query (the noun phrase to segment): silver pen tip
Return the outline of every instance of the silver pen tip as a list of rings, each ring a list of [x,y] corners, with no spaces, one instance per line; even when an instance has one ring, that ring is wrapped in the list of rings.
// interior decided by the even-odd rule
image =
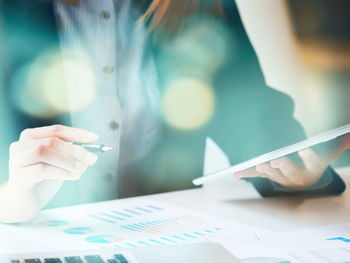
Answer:
[[[112,150],[112,147],[106,146],[104,146],[100,149],[104,152],[106,152]]]

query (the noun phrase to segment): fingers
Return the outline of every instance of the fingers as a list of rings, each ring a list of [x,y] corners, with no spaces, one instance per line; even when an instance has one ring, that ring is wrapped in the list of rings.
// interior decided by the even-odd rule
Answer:
[[[31,148],[23,152],[22,154],[18,154],[12,158],[11,157],[10,164],[10,168],[19,167],[24,167],[39,164],[37,163],[42,163],[53,166],[75,173],[83,173],[87,168],[86,164],[78,160],[76,160],[70,156],[64,153],[60,152],[56,150],[43,145],[39,145],[38,147]]]
[[[341,146],[343,149],[344,150],[350,149],[350,134],[345,134],[347,135],[343,135],[341,138]]]
[[[253,169],[249,169],[235,174],[235,178],[245,178],[258,177],[267,178],[285,187],[297,190],[305,188],[315,184],[319,179],[322,175],[324,170],[327,165],[317,156],[317,154],[310,149],[306,149],[299,152],[299,154],[304,163],[305,167],[300,167],[287,157],[284,157],[273,160],[269,163],[260,164],[256,167],[256,171]]]
[[[259,177],[265,177],[265,175],[260,173],[254,168],[249,168],[251,169],[248,169],[235,173],[234,176],[236,179],[248,178]]]
[[[21,133],[20,140],[10,145],[9,168],[9,181],[11,185],[20,191],[25,192],[33,188],[38,182],[45,180],[78,180],[82,174],[86,171],[87,167],[94,164],[97,160],[97,156],[80,146],[73,144],[69,142],[91,143],[98,139],[98,135],[85,130],[58,125],[50,126],[26,130]]]
[[[298,153],[300,157],[303,161],[306,168],[306,169],[312,173],[316,174],[320,173],[324,170],[325,166],[323,165],[321,160],[315,152],[310,149],[305,149],[298,152]]]
[[[255,168],[251,168],[237,173],[233,176],[238,179],[247,178],[256,178],[254,177],[266,178],[270,180],[280,184],[284,186],[289,186],[291,183],[289,179],[285,176],[277,169],[272,168],[268,163],[264,163],[264,164],[259,165]]]
[[[81,129],[69,127],[61,125],[51,125],[53,126],[48,126],[37,128],[27,129],[22,132],[20,136],[20,141],[26,141],[31,139],[35,139],[49,137],[57,137],[63,140],[72,142],[85,143],[92,143],[98,139],[98,135],[88,131]]]
[[[58,138],[50,137],[51,138],[35,139],[29,141],[13,143],[10,148],[11,155],[17,155],[27,151],[29,149],[34,148],[45,147],[55,149],[55,150],[70,156],[75,159],[90,166],[94,164],[97,160],[97,155],[94,154],[88,151],[84,148],[80,146],[68,143]]]
[[[288,177],[292,177],[293,176],[299,172],[299,167],[292,162],[289,158],[285,157],[280,157],[282,158],[275,159],[270,162],[271,163],[271,167],[274,168],[279,169],[282,173]]]
[[[279,169],[284,176],[288,179],[290,183],[288,185],[284,185],[284,186],[293,187],[299,187],[304,185],[308,178],[305,177],[306,175],[304,171],[290,159],[286,157],[281,157],[270,162],[272,168]]]
[[[264,163],[264,164],[259,165],[256,167],[257,171],[266,175],[266,178],[270,179],[270,180],[285,186],[290,185],[291,183],[290,179],[285,176],[280,170],[272,167],[268,163]]]

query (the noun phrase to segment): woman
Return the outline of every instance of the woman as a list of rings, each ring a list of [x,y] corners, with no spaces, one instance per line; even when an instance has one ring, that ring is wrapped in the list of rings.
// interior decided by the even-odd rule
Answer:
[[[202,175],[205,137],[211,136],[230,157],[232,162],[236,163],[305,138],[304,130],[293,118],[293,103],[287,96],[266,86],[257,59],[244,30],[234,3],[230,1],[213,3],[205,1],[155,1],[151,3],[107,0],[101,1],[83,0],[79,1],[54,1],[54,8],[58,21],[64,79],[70,103],[71,127],[57,125],[23,130],[19,140],[10,146],[9,181],[0,188],[1,206],[0,221],[5,222],[25,221],[32,217],[52,199],[51,206],[57,206],[110,199],[118,197],[152,193],[191,187],[191,179]],[[288,159],[281,159],[258,167],[258,172],[250,171],[239,174],[240,178],[255,177],[251,181],[260,193],[265,196],[281,194],[341,193],[345,185],[324,160],[320,160],[312,150],[305,150],[299,154],[306,165],[299,167]],[[96,164],[97,156],[72,143],[92,143],[98,141],[98,134],[101,143],[113,146],[113,151],[103,155],[91,171],[80,178],[87,168]],[[91,82],[95,83],[96,92],[86,108],[75,109]],[[51,10],[51,3],[37,3],[33,0],[26,2],[28,8],[35,10]],[[43,28],[38,21],[32,25]],[[75,181],[79,181],[62,185],[64,181]]]

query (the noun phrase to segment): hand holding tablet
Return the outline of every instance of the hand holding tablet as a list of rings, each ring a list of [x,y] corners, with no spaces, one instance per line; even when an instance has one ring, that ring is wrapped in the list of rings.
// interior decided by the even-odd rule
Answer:
[[[231,167],[227,169],[202,177],[193,180],[194,185],[200,185],[217,179],[224,176],[231,176],[236,173],[258,166],[263,170],[264,167],[263,164],[271,161],[285,156],[308,148],[319,144],[325,142],[333,140],[337,138],[346,134],[350,133],[350,124],[349,124],[336,129],[308,139],[292,145],[270,152]],[[302,152],[308,153],[311,155],[302,157],[302,153],[300,156],[303,160],[306,165],[304,158],[312,158],[314,163],[317,156],[312,150],[309,149]],[[345,149],[349,148],[350,144],[350,140],[345,139],[344,145],[340,151],[344,151]],[[244,175],[243,171],[240,175]],[[248,177],[254,177],[253,175]],[[276,163],[276,167],[278,166]]]

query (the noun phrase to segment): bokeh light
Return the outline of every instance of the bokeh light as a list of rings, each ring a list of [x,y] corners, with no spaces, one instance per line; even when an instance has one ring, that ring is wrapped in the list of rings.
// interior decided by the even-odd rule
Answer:
[[[173,127],[181,129],[196,129],[208,122],[213,114],[215,105],[215,97],[211,88],[208,84],[196,79],[188,79],[180,79],[171,83],[166,89],[162,100],[163,112],[166,121]]]
[[[181,53],[182,65],[189,65],[195,68],[205,69],[206,73],[215,71],[220,66],[221,66],[226,57],[228,52],[232,52],[233,45],[231,40],[229,37],[229,32],[227,27],[220,21],[211,17],[199,16],[193,16],[187,20],[185,25],[177,37],[166,46],[166,51],[175,55]]]
[[[32,116],[42,118],[50,118],[65,112],[80,110],[88,106],[95,96],[96,90],[96,80],[94,72],[92,68],[89,64],[73,59],[65,59],[63,60],[59,50],[53,50],[51,49],[44,52],[33,62],[21,67],[14,75],[11,85],[11,93],[12,103],[21,111]]]
[[[228,28],[219,20],[209,16],[193,16],[187,19],[184,25],[174,38],[163,44],[161,53],[158,58],[161,78],[165,88],[162,100],[163,111],[164,117],[168,124],[179,129],[198,129],[207,123],[212,116],[215,109],[215,95],[211,86],[213,80],[216,72],[226,61],[229,56],[233,53],[234,46]]]
[[[180,31],[176,33],[176,37],[167,40],[162,43],[162,48],[158,58],[158,62],[161,76],[165,79],[165,83],[169,83],[185,77],[201,79],[207,82],[211,81],[215,73],[226,61],[229,56],[234,53],[234,46],[229,29],[220,21],[211,17],[201,16],[194,16],[187,19],[185,24]]]
[[[64,60],[58,59],[46,70],[43,81],[44,94],[47,102],[56,110],[62,112],[75,111],[83,109],[89,105],[89,104],[94,98],[96,91],[96,78],[91,66],[78,60],[68,59]]]
[[[56,115],[56,114],[45,101],[41,87],[40,82],[40,72],[43,72],[43,67],[36,64],[26,64],[19,69],[15,72],[11,81],[11,99],[12,103],[18,110],[23,112],[29,115],[34,117],[45,118],[49,118]]]

